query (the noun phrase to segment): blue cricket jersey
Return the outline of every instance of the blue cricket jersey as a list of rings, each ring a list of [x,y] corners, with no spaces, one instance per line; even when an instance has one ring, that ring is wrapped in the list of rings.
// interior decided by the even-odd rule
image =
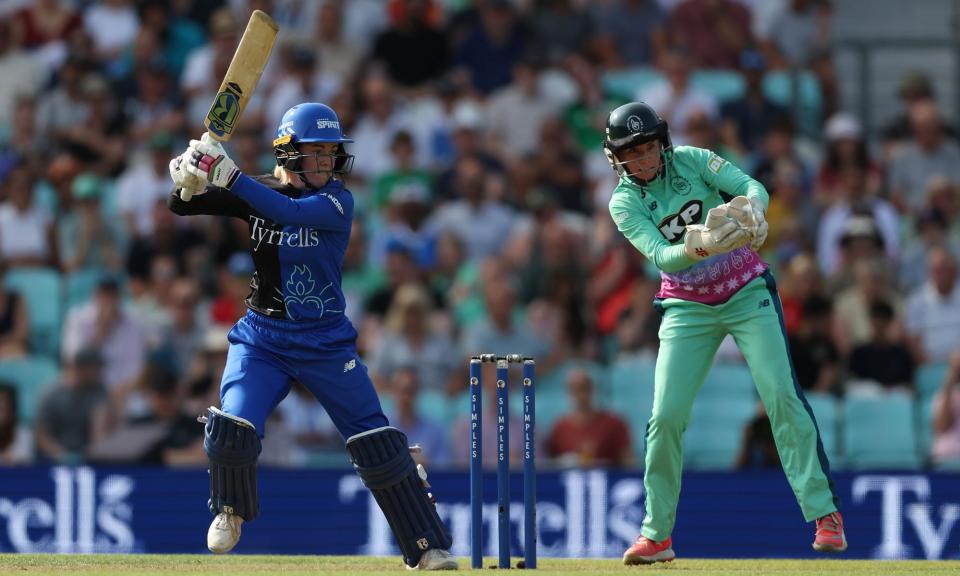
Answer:
[[[345,303],[341,285],[342,266],[351,231],[354,204],[352,195],[339,180],[330,180],[323,188],[300,190],[293,186],[282,184],[270,174],[251,178],[241,174],[229,190],[208,185],[205,194],[195,196],[188,202],[182,202],[175,190],[167,204],[177,215],[227,215],[247,220],[250,233],[250,251],[256,268],[246,302],[248,308],[265,316],[316,325],[325,343],[356,339],[356,331],[344,313]]]

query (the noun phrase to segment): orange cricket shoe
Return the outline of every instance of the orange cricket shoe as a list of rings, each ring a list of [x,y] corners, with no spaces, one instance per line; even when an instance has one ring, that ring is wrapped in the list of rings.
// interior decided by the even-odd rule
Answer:
[[[672,538],[670,537],[661,542],[655,542],[644,536],[639,536],[635,543],[627,549],[623,556],[623,563],[626,565],[651,564],[658,562],[669,562],[675,559],[675,554],[672,548]]]
[[[815,540],[812,546],[817,551],[839,553],[845,551],[847,547],[847,543],[844,532],[842,515],[839,511],[816,519],[816,533]]]

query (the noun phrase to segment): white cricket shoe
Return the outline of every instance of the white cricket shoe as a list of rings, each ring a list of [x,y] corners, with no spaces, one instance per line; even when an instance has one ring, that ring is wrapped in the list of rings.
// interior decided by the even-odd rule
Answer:
[[[241,526],[244,520],[243,518],[237,515],[226,512],[221,512],[214,518],[208,530],[207,539],[208,549],[215,554],[223,554],[232,550],[239,540],[241,533]]]
[[[413,567],[407,566],[407,570],[458,570],[458,564],[456,560],[449,551],[440,549],[428,549],[422,556],[417,566]]]

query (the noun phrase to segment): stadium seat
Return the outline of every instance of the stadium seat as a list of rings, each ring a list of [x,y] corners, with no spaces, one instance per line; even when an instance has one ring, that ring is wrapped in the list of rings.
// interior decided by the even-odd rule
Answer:
[[[451,409],[452,403],[444,392],[433,390],[421,390],[416,401],[416,410],[420,415],[429,419],[446,428],[451,418]]]
[[[59,371],[56,363],[47,358],[39,356],[32,356],[24,358],[0,361],[0,380],[7,381],[13,384],[18,392],[18,415],[21,422],[27,425],[31,425],[39,402],[41,393],[46,386],[50,384],[57,378]]]
[[[944,379],[948,369],[948,363],[933,363],[922,365],[917,371],[915,378],[916,388],[918,396],[921,401],[929,401],[942,388]]]
[[[542,434],[549,434],[557,420],[563,415],[571,410],[571,404],[566,390],[556,390],[549,389],[536,392],[536,430]]]
[[[842,458],[839,451],[839,437],[840,423],[838,409],[838,401],[836,397],[830,394],[821,392],[806,392],[805,396],[815,416],[820,433],[825,452],[832,468],[839,469],[843,467]]]
[[[620,358],[613,363],[610,370],[610,396],[609,407],[627,421],[630,428],[632,444],[637,461],[642,463],[644,459],[646,426],[652,413],[654,390],[655,359],[646,357],[638,356]]]
[[[745,428],[757,412],[757,401],[753,394],[734,393],[727,395],[698,395],[694,403],[690,421],[684,435],[684,461],[691,469],[712,470],[730,469],[734,466],[742,445]]]
[[[788,71],[774,71],[766,74],[763,81],[763,92],[771,101],[788,109],[792,107],[794,91],[794,78],[798,79],[797,93],[799,97],[799,111],[798,127],[802,133],[810,135],[818,134],[823,106],[819,83],[814,75],[807,70],[796,75]]]
[[[29,330],[30,344],[34,354],[41,354],[50,358],[57,358],[58,354],[61,328],[61,278],[59,273],[52,268],[33,267],[29,268],[13,268],[8,271],[6,277],[6,287],[17,292],[26,300],[29,316]]]
[[[844,456],[847,466],[854,469],[883,468],[902,469],[915,469],[920,465],[921,459],[918,450],[912,398],[905,394],[888,393],[881,396],[851,396],[846,399],[844,407]]]
[[[664,76],[654,68],[644,67],[638,67],[622,70],[608,72],[603,75],[602,82],[604,91],[615,96],[628,100],[636,99],[638,92],[665,80]]]
[[[744,429],[749,420],[740,422],[718,418],[712,419],[692,419],[684,435],[684,455],[685,469],[694,470],[728,470],[734,467],[743,441]]]
[[[916,420],[917,424],[916,428],[918,449],[922,458],[930,458],[933,440],[933,401],[936,394],[934,393],[928,398],[918,398],[916,407],[917,415]]]
[[[744,364],[724,362],[717,362],[711,367],[697,396],[710,398],[719,397],[727,398],[733,395],[755,399],[757,395],[749,368]]]
[[[693,87],[713,96],[719,104],[740,98],[744,94],[746,86],[743,76],[735,70],[705,70],[695,70],[691,75],[690,83]]]

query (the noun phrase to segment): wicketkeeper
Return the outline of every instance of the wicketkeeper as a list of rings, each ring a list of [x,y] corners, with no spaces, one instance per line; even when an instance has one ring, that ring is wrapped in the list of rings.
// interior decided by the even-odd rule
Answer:
[[[690,417],[693,402],[724,336],[732,335],[746,360],[770,419],[781,462],[806,520],[816,520],[815,550],[841,552],[847,548],[839,505],[815,418],[798,384],[789,353],[781,304],[772,274],[757,252],[767,238],[766,208],[769,196],[762,185],[711,151],[687,146],[672,147],[668,125],[650,106],[638,101],[615,108],[608,116],[604,151],[620,179],[608,207],[619,230],[661,271],[661,287],[654,304],[662,315],[659,352],[656,364],[654,404],[646,435],[645,517],[639,538],[624,554],[624,564],[668,562],[675,558],[671,540],[680,488],[682,463],[682,436]]]
[[[406,435],[388,423],[373,385],[356,350],[356,331],[344,313],[345,303],[341,287],[342,265],[351,229],[355,202],[341,179],[352,167],[353,155],[347,153],[344,145],[353,141],[343,134],[336,112],[322,103],[303,103],[288,110],[280,122],[273,145],[277,163],[274,174],[251,177],[240,172],[220,144],[205,135],[169,164],[176,187],[168,202],[171,210],[180,215],[211,214],[238,217],[249,223],[251,253],[256,267],[245,315],[230,331],[228,356],[221,384],[221,408],[210,407],[206,422],[205,448],[210,462],[210,512],[215,516],[207,535],[208,548],[215,553],[229,552],[239,540],[242,523],[260,515],[255,469],[268,416],[290,391],[292,380],[300,381],[320,400],[344,439],[355,469],[375,497],[394,534],[408,567],[422,569],[455,569],[458,565],[448,551],[452,540],[426,490],[426,477],[409,454]],[[199,190],[188,203],[180,199],[180,189]]]

